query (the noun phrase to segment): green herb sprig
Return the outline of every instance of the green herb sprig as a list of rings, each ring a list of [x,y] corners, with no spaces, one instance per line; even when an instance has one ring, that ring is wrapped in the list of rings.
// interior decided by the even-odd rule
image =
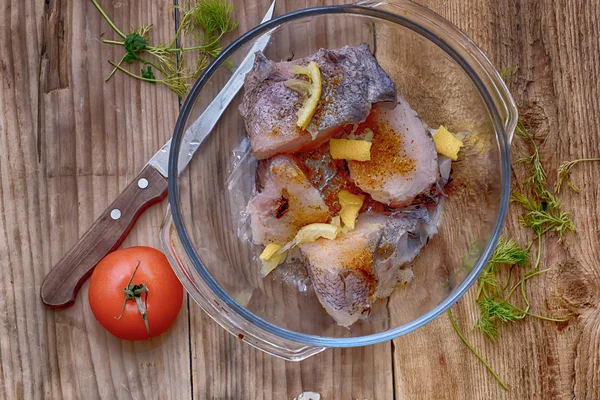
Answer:
[[[197,77],[222,50],[220,42],[223,36],[237,27],[237,22],[233,19],[234,7],[230,0],[198,0],[195,4],[187,3],[179,7],[182,16],[180,25],[175,35],[169,44],[162,43],[155,45],[150,45],[148,37],[153,25],[143,25],[137,30],[132,29],[127,35],[118,28],[101,7],[97,0],[91,0],[94,5],[111,28],[122,40],[103,40],[104,43],[123,47],[125,52],[119,62],[108,61],[114,68],[106,79],[110,80],[116,72],[120,71],[133,78],[150,83],[161,83],[167,86],[180,97],[185,97],[191,81]],[[179,47],[178,45],[183,33],[187,34],[199,44],[188,47]],[[140,75],[125,68],[123,64],[132,64],[137,61],[142,64]],[[184,53],[192,53],[196,56],[192,67],[185,66]],[[160,78],[156,77],[155,73],[159,74]]]
[[[561,241],[567,231],[575,231],[575,226],[568,213],[563,211],[561,202],[546,188],[547,178],[547,174],[540,161],[538,145],[520,120],[517,126],[516,133],[520,136],[528,141],[532,150],[532,155],[521,160],[531,164],[530,177],[525,181],[532,186],[531,195],[516,194],[511,197],[511,201],[520,205],[527,212],[519,217],[520,222],[524,227],[531,228],[538,237],[538,241],[540,236],[547,232],[552,231],[558,234]]]
[[[487,361],[484,357],[482,357],[476,349],[472,345],[467,339],[461,331],[456,322],[450,308],[447,312],[450,321],[455,330],[460,338],[463,342],[480,361],[485,365],[488,370],[505,390],[508,392],[509,388],[507,385]]]
[[[480,309],[480,315],[476,323],[476,327],[494,341],[498,335],[498,323],[512,321],[524,318],[526,313],[515,306],[505,297],[505,293],[510,282],[510,275],[508,282],[504,285],[501,284],[499,278],[499,266],[511,266],[510,273],[514,266],[525,265],[529,259],[529,250],[520,248],[517,243],[512,240],[501,238],[490,260],[484,269],[478,280],[478,290],[476,298]]]
[[[540,315],[530,311],[531,307],[524,285],[530,279],[545,273],[550,269],[539,270],[545,234],[553,232],[557,234],[560,242],[568,231],[575,231],[575,225],[569,214],[563,210],[561,201],[547,189],[547,174],[540,160],[538,145],[520,120],[515,132],[529,143],[531,154],[521,160],[530,164],[530,174],[525,182],[529,187],[527,194],[514,193],[510,202],[520,205],[524,212],[518,217],[521,225],[532,230],[535,235],[527,247],[521,247],[512,239],[501,238],[491,258],[478,279],[478,288],[476,300],[480,310],[475,327],[491,340],[496,341],[499,335],[499,324],[521,320],[528,316],[550,321],[559,322],[568,320],[564,318],[554,318]],[[506,384],[490,365],[468,341],[460,330],[449,309],[448,315],[452,325],[461,339],[473,353],[486,367],[505,390],[509,390]],[[558,188],[554,187],[557,193],[560,189],[560,179],[568,179],[568,173],[573,166],[582,161],[596,161],[596,159],[583,159],[561,165],[559,172]],[[534,244],[537,244],[535,263],[531,265],[530,252]],[[524,307],[518,306],[512,298],[518,290]],[[514,271],[523,275],[514,284],[511,279]],[[509,276],[503,284],[501,276],[505,274]],[[528,266],[530,267],[523,273],[523,268]]]
[[[584,162],[595,162],[600,161],[600,158],[584,158],[565,162],[559,166],[557,173],[557,181],[554,190],[556,194],[560,193],[561,188],[564,183],[572,190],[576,193],[580,193],[580,189],[573,184],[570,180],[571,169],[578,164]]]

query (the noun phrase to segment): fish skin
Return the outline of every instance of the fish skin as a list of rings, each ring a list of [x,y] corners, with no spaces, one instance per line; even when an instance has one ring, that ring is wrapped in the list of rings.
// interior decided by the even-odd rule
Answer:
[[[246,130],[251,143],[251,151],[257,159],[265,159],[279,153],[288,153],[315,148],[341,130],[345,125],[359,123],[365,120],[371,109],[372,104],[384,102],[389,107],[394,107],[397,100],[395,84],[379,65],[365,42],[358,46],[348,46],[334,50],[320,49],[317,53],[305,58],[289,62],[276,63],[268,58],[261,52],[257,52],[252,70],[245,76],[245,90],[240,111],[245,120]],[[318,108],[307,130],[303,130],[296,126],[297,117],[296,112],[303,100],[301,95],[285,87],[284,82],[295,77],[289,70],[295,63],[304,65],[312,61],[317,62],[322,74],[323,87]],[[315,139],[311,136],[310,132],[315,133]]]
[[[295,161],[290,156],[278,156],[264,163],[257,172],[262,176],[258,179],[260,192],[254,195],[248,205],[253,242],[257,244],[284,243],[293,239],[296,233],[301,227],[311,223],[328,223],[331,217],[329,210],[318,190],[313,187]]]
[[[299,246],[305,261],[316,295],[328,314],[332,316],[340,326],[350,326],[370,310],[370,299],[376,289],[376,280],[372,266],[372,258],[381,235],[381,229],[385,223],[378,218],[372,223],[365,223],[364,213],[357,221],[355,229],[334,240],[319,239],[313,243],[306,243]]]
[[[341,326],[349,326],[368,315],[372,304],[378,299],[388,297],[399,283],[406,283],[413,278],[412,271],[408,265],[416,256],[425,242],[410,249],[408,245],[410,234],[416,230],[423,211],[418,211],[413,214],[407,213],[399,215],[387,216],[370,212],[361,214],[357,220],[355,229],[334,240],[320,239],[312,243],[301,244],[299,247],[319,300],[327,312]]]
[[[385,227],[382,229],[381,236],[374,259],[373,267],[377,280],[377,288],[374,297],[377,299],[389,297],[395,288],[400,284],[407,284],[414,276],[409,264],[419,253],[421,248],[426,244],[426,240],[420,241],[415,244],[411,236],[419,230],[420,226],[419,224],[425,216],[428,216],[427,211],[423,210],[419,210],[403,215],[392,215],[386,219]]]

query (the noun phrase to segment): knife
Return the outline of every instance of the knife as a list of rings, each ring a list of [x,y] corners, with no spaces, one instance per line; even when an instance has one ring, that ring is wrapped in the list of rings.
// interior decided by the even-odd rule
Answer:
[[[168,163],[171,141],[170,139],[149,161],[141,171],[94,223],[75,245],[51,270],[46,276],[41,286],[40,292],[43,303],[49,307],[58,308],[68,307],[74,304],[77,293],[84,282],[91,274],[97,263],[107,254],[117,249],[124,240],[141,214],[150,207],[162,201],[167,196]],[[228,82],[196,121],[187,129],[181,144],[182,151],[179,160],[178,168],[179,174],[185,169],[202,142],[210,133],[227,107],[242,87],[245,76],[253,66],[255,52],[264,50],[271,39],[269,31],[257,40]],[[274,0],[261,23],[268,21],[272,18],[276,1]]]

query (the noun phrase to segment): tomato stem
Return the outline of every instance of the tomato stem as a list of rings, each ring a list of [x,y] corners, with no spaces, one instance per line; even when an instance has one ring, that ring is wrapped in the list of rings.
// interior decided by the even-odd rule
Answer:
[[[133,285],[132,282],[135,275],[140,265],[140,261],[138,258],[138,262],[129,281],[127,285],[123,290],[125,297],[122,309],[118,317],[114,317],[117,321],[122,317],[125,310],[126,306],[128,300],[135,300],[139,311],[143,319],[148,337],[150,339],[150,333],[148,320],[146,311],[147,307],[147,301],[149,292],[145,284],[141,283],[142,284]],[[142,293],[145,293],[145,297],[144,302],[142,302]]]

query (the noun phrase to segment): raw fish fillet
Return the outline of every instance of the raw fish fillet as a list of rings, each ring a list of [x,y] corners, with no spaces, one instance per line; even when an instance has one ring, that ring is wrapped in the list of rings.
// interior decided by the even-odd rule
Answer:
[[[348,166],[351,178],[360,189],[370,194],[373,199],[393,207],[399,207],[411,204],[419,194],[428,194],[438,181],[439,173],[436,148],[431,136],[425,129],[422,122],[414,111],[403,98],[399,97],[399,102],[397,107],[393,109],[386,109],[376,106],[364,125],[373,130],[373,143],[371,149],[371,160],[363,162],[357,161],[348,161]]]
[[[360,215],[356,222],[355,229],[334,240],[319,239],[315,242],[299,245],[318,298],[325,309],[336,321],[339,325],[346,326],[351,325],[361,318],[368,316],[372,304],[379,298],[386,298],[399,283],[407,283],[413,277],[412,270],[406,266],[416,257],[428,238],[427,234],[421,236],[418,231],[424,227],[421,223],[428,213],[422,209],[397,215],[389,216],[368,212]]]
[[[332,50],[322,49],[308,57],[290,62],[276,63],[266,58],[262,52],[257,52],[253,68],[245,77],[245,91],[240,111],[245,120],[246,130],[251,143],[252,154],[258,159],[265,159],[279,153],[290,153],[309,148],[315,148],[341,129],[344,125],[362,122],[368,115],[373,103],[386,102],[389,107],[395,107],[397,95],[394,83],[378,64],[367,43],[356,46],[346,46],[340,49]],[[284,81],[297,77],[288,71],[293,64],[305,64],[316,61],[320,69],[323,85],[319,106],[307,130],[303,130],[296,126],[297,118],[296,112],[304,100],[301,95],[284,86]]]
[[[258,177],[257,182],[260,192],[253,197],[248,204],[253,242],[259,244],[277,243],[281,244],[293,239],[297,231],[303,226],[311,223],[326,222],[330,220],[329,210],[318,190],[313,187],[294,160],[286,156],[276,156],[258,169]]]

